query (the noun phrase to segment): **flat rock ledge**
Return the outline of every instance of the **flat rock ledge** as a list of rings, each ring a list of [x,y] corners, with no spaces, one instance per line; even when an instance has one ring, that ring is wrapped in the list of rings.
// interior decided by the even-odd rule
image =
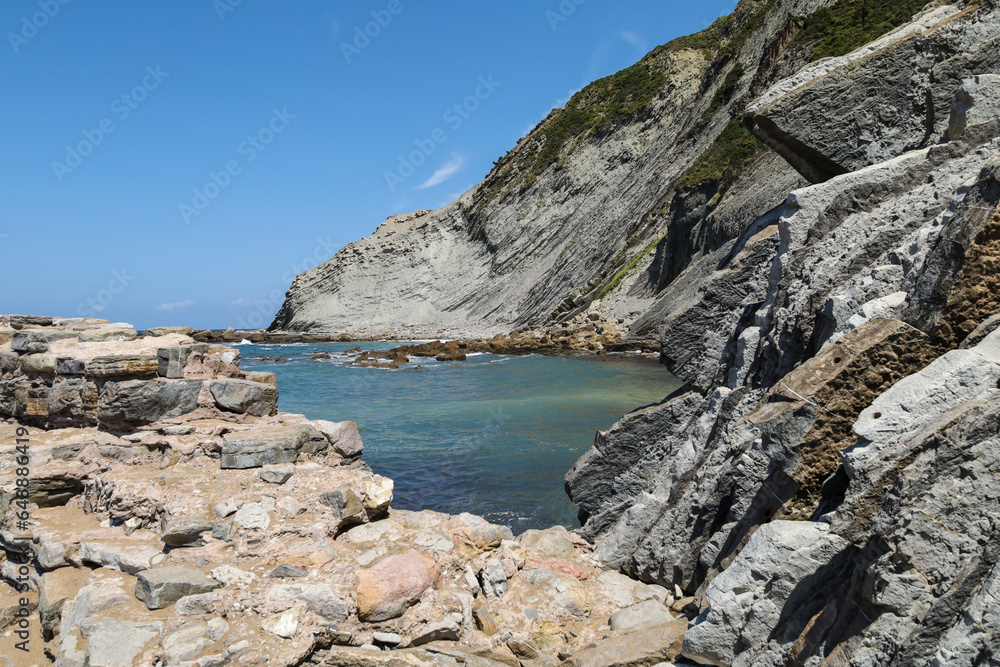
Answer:
[[[240,371],[238,349],[195,342],[182,327],[136,334],[130,326],[96,320],[6,316],[0,318],[0,576],[0,630],[10,629],[18,612],[15,584],[24,583],[30,604],[28,621],[34,642],[60,665],[150,665],[198,667],[221,665],[559,664],[652,664],[677,657],[687,622],[670,592],[598,566],[586,541],[560,527],[514,536],[509,529],[470,514],[401,511],[391,508],[393,481],[372,473],[360,458],[364,447],[355,422],[311,421],[278,411],[275,376]],[[18,561],[29,560],[30,577],[18,581]],[[19,510],[31,515],[27,529],[16,522]],[[18,448],[26,440],[30,456],[25,467]],[[27,468],[27,486],[18,482],[18,468]]]

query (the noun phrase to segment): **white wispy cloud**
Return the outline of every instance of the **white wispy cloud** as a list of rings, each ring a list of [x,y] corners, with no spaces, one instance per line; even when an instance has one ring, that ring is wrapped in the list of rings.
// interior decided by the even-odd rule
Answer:
[[[635,47],[637,51],[644,55],[649,49],[646,40],[632,32],[626,31],[622,31],[619,35],[621,38],[632,46]]]
[[[191,300],[185,300],[185,301],[169,303],[162,303],[154,307],[154,310],[168,312],[172,312],[176,310],[186,309],[195,305],[195,302]]]
[[[426,189],[443,183],[460,171],[466,162],[466,158],[462,155],[458,153],[452,153],[449,161],[437,170],[434,173],[429,179],[417,187],[417,189]]]

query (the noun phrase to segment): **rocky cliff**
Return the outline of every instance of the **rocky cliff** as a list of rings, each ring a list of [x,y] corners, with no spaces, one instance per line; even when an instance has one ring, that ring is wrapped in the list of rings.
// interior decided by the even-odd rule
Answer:
[[[634,328],[653,332],[663,343],[662,359],[688,386],[659,405],[629,415],[599,438],[566,477],[567,490],[581,508],[585,535],[596,540],[598,557],[648,581],[679,585],[697,598],[701,612],[685,636],[684,655],[701,663],[723,665],[779,664],[950,665],[996,664],[997,514],[992,499],[1000,494],[996,411],[999,296],[995,288],[1000,195],[999,16],[995,3],[931,6],[911,23],[848,55],[817,62],[765,90],[748,105],[742,122],[811,183],[791,190],[781,204],[756,216],[724,255],[696,259],[666,287]]]
[[[830,2],[825,0],[743,0],[734,13],[703,33],[659,47],[631,68],[591,84],[551,114],[499,161],[485,180],[447,207],[388,218],[370,237],[348,245],[327,263],[298,275],[270,329],[287,331],[436,330],[507,332],[518,326],[539,324],[586,309],[596,298],[617,292],[605,302],[606,313],[631,320],[644,311],[657,289],[626,290],[653,256],[655,245],[674,224],[670,206],[682,182],[705,186],[686,196],[708,201],[716,192],[723,167],[700,158],[722,133],[737,134],[735,140],[723,141],[723,151],[740,150],[756,172],[766,176],[768,187],[743,191],[733,207],[769,208],[802,179],[781,158],[765,152],[731,118],[753,92],[797,70],[810,55],[806,48],[787,49],[801,17]],[[698,245],[711,245],[738,231],[730,209]]]
[[[632,336],[658,338],[663,362],[687,385],[661,403],[630,414],[604,433],[566,476],[567,491],[581,508],[582,534],[596,543],[595,556],[604,564],[693,596],[699,613],[684,637],[684,656],[699,663],[722,665],[996,665],[999,591],[998,430],[1000,163],[1000,11],[992,0],[911,6],[868,2],[741,2],[734,15],[705,32],[657,49],[620,81],[599,82],[552,115],[499,162],[484,182],[444,210],[386,223],[377,233],[296,280],[273,327],[295,330],[350,329],[352,318],[385,326],[500,327],[559,321],[586,310],[625,316]],[[644,76],[659,90],[640,106]]]

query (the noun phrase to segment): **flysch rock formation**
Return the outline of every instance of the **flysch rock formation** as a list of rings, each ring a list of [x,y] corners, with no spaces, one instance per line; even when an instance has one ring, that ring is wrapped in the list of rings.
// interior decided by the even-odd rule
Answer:
[[[275,375],[240,371],[238,349],[195,342],[184,328],[155,329],[140,335],[130,325],[96,320],[9,315],[0,317],[0,522],[0,665],[11,667],[54,664],[64,667],[214,667],[224,665],[554,665],[567,660],[579,665],[652,664],[677,657],[688,622],[672,592],[597,565],[590,544],[561,527],[514,534],[473,515],[393,510],[393,481],[372,473],[361,459],[363,447],[356,423],[313,420],[279,411]]]
[[[677,179],[707,150],[729,122],[728,103],[796,71],[806,61],[802,51],[785,52],[797,18],[828,4],[830,0],[743,0],[728,29],[711,42],[716,46],[725,42],[729,51],[717,58],[679,43],[658,48],[630,69],[586,87],[563,110],[556,109],[499,161],[484,181],[444,208],[390,217],[367,238],[347,245],[328,262],[296,276],[270,329],[291,332],[437,333],[481,337],[580,313],[618,276],[614,299],[606,299],[604,314],[631,321],[645,310],[654,295],[648,287],[626,290],[654,256],[652,248],[666,232]],[[798,174],[776,155],[764,155],[755,169],[768,174],[771,186],[743,191],[740,206],[773,207],[772,198],[801,182]],[[718,229],[702,233],[712,245],[732,222],[732,211],[718,217]],[[571,109],[586,109],[592,116],[581,122]],[[697,194],[707,201],[715,194],[702,187]],[[658,87],[648,101],[645,96],[650,87]],[[749,21],[755,25],[749,32],[741,27]]]
[[[661,90],[642,110],[565,143],[544,169],[531,171],[563,117],[558,110],[499,163],[484,182],[445,209],[385,224],[373,237],[349,246],[330,263],[298,276],[272,328],[296,331],[350,330],[349,315],[389,328],[546,326],[590,312],[623,318],[629,336],[660,340],[662,362],[686,385],[661,403],[633,412],[598,437],[565,478],[597,561],[691,599],[699,613],[684,636],[683,659],[712,665],[998,665],[998,509],[997,349],[1000,319],[1000,12],[994,0],[931,2],[908,21],[848,53],[812,61],[804,36],[818,24],[828,28],[864,2],[741,2],[728,22],[706,32],[720,40],[716,48],[695,37],[656,50],[642,62],[666,73]],[[739,153],[744,130],[770,150]],[[708,169],[721,154],[726,170]],[[601,96],[598,84],[580,102]],[[428,305],[414,320],[414,304]]]
[[[600,561],[695,597],[700,613],[684,637],[684,657],[711,665],[998,665],[998,514],[1000,435],[997,397],[1000,294],[997,288],[1000,218],[1000,15],[994,2],[931,4],[913,22],[846,56],[817,62],[769,88],[747,106],[743,122],[811,183],[791,190],[778,206],[755,215],[721,260],[707,255],[710,271],[695,258],[636,324],[662,340],[662,359],[687,385],[662,403],[628,415],[598,438],[566,477],[567,491],[580,506],[584,531]]]

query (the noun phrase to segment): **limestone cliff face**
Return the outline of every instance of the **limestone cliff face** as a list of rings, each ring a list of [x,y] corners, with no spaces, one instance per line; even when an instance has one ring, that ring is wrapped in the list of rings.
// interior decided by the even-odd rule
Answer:
[[[783,48],[797,16],[808,15],[827,0],[742,1],[731,19],[700,42],[682,41],[658,48],[633,67],[586,87],[563,109],[557,109],[499,162],[483,182],[441,210],[390,217],[370,237],[350,244],[327,263],[298,275],[270,329],[296,331],[349,331],[404,328],[509,329],[526,324],[540,324],[557,314],[586,308],[630,262],[667,231],[665,208],[678,190],[677,181],[730,123],[730,106],[772,80],[796,71],[804,56],[786,54]],[[771,208],[800,177],[780,159],[766,156],[758,170],[779,186],[745,193],[745,203]],[[653,294],[621,290],[617,305],[621,315],[641,314]]]
[[[867,12],[908,5],[858,2],[742,2],[730,21],[652,53],[624,98],[608,83],[582,92],[573,109],[617,110],[611,123],[596,116],[576,135],[564,112],[556,112],[501,160],[486,181],[443,210],[385,223],[377,233],[296,279],[274,327],[297,330],[340,330],[368,326],[509,327],[565,317],[585,309],[628,314],[632,335],[660,339],[663,361],[686,385],[661,403],[630,414],[597,438],[565,478],[598,559],[646,581],[682,588],[701,610],[685,636],[684,655],[707,665],[965,665],[998,664],[1000,432],[1000,283],[1000,10],[994,0],[932,3],[891,32],[872,30]],[[809,63],[812,45],[835,43],[852,24],[872,42],[849,53]],[[658,93],[638,107],[634,102],[652,76]]]
[[[1000,497],[997,390],[1000,298],[995,288],[1000,222],[1000,79],[997,60],[1000,12],[994,2],[932,5],[912,23],[847,56],[817,63],[770,87],[748,105],[744,123],[810,183],[790,188],[780,206],[752,212],[754,218],[732,243],[698,256],[670,280],[632,330],[655,334],[663,343],[663,360],[688,386],[677,395],[625,418],[598,438],[565,479],[600,558],[646,580],[678,585],[696,597],[701,613],[685,636],[684,655],[705,664],[996,665],[999,518],[993,497]],[[725,191],[707,216],[678,208],[675,218],[702,228],[728,204]],[[649,284],[665,274],[660,251],[646,273]],[[744,173],[728,192],[747,186],[753,170]]]

